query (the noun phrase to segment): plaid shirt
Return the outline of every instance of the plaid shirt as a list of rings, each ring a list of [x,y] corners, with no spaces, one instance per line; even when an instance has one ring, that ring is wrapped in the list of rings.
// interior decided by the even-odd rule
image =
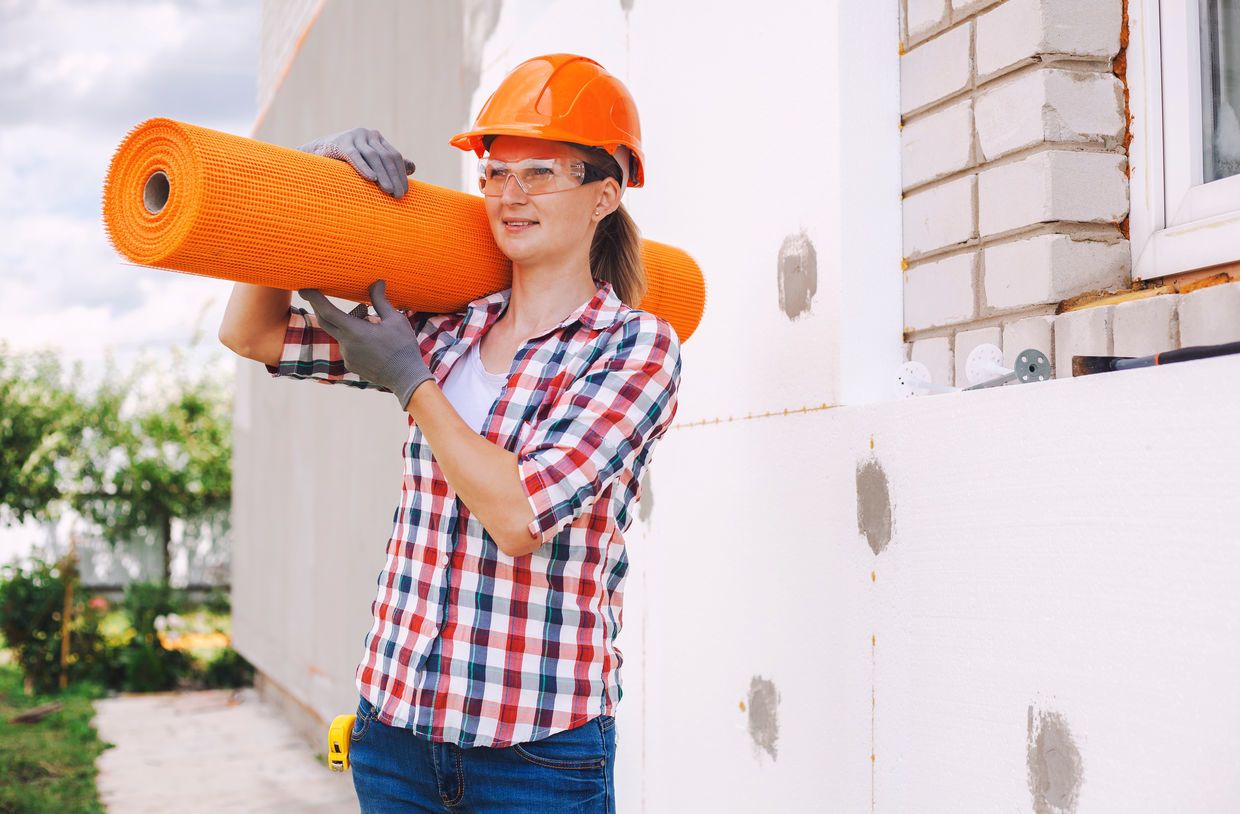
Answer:
[[[622,592],[628,565],[623,533],[630,525],[642,473],[676,412],[681,367],[678,337],[668,321],[623,303],[604,280],[593,297],[554,327],[527,341],[516,353],[507,382],[484,423],[480,434],[518,456],[521,483],[534,515],[528,531],[544,543],[533,553],[515,558],[504,554],[447,482],[420,428],[410,415],[400,499],[373,608],[374,618],[355,677],[359,692],[378,708],[380,721],[463,747],[502,746],[544,738],[613,711],[621,696],[621,654],[613,642],[622,625]],[[432,374],[440,383],[506,309],[512,288],[471,301],[463,312],[439,314],[406,310]],[[265,366],[270,374],[388,391],[345,369],[336,341],[319,327],[314,313],[292,305],[279,366]]]

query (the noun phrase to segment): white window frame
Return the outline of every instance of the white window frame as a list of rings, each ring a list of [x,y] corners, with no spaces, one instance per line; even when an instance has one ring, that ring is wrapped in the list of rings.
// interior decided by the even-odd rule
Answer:
[[[1132,119],[1132,140],[1130,144],[1130,242],[1133,280],[1145,280],[1240,260],[1240,175],[1203,183],[1199,0],[1130,0],[1127,71]]]

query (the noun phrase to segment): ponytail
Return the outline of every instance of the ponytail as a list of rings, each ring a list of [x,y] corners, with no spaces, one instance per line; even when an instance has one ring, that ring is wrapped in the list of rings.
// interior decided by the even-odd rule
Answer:
[[[637,308],[646,293],[648,283],[642,255],[642,241],[639,229],[621,202],[617,208],[598,224],[592,241],[589,257],[592,277],[596,280],[609,282],[620,299],[632,308]],[[623,184],[623,173],[615,158],[604,149],[575,144],[580,149],[591,155],[591,163],[606,175]]]
[[[596,228],[590,251],[590,263],[592,275],[595,279],[609,281],[619,298],[631,307],[636,308],[643,298],[647,288],[647,277],[641,253],[642,242],[638,226],[621,203],[617,209],[602,220]]]

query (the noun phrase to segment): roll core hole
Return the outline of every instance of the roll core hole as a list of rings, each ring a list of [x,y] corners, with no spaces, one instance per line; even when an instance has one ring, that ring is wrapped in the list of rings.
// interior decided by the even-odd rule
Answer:
[[[170,185],[168,177],[163,171],[157,171],[150,176],[144,188],[143,198],[146,209],[153,214],[158,214],[165,206],[169,197]]]

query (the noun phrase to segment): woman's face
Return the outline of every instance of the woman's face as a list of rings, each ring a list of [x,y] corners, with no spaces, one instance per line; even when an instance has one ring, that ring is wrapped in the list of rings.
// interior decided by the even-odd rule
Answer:
[[[619,206],[619,183],[611,178],[555,192],[533,195],[526,194],[513,179],[506,182],[502,195],[484,198],[491,230],[500,249],[515,263],[554,261],[588,251],[596,223]],[[499,136],[492,141],[488,153],[491,158],[508,162],[531,158],[548,158],[563,157],[586,160],[586,156],[577,148],[563,142],[516,136]]]

